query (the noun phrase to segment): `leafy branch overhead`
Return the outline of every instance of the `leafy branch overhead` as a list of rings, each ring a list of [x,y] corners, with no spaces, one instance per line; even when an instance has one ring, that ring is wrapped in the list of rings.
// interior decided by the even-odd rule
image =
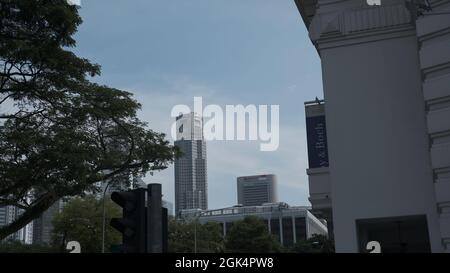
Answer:
[[[75,46],[74,34],[82,21],[75,6],[71,6],[64,0],[5,0],[0,2],[0,189],[0,206],[11,205],[24,209],[22,216],[13,223],[0,229],[0,239],[18,230],[37,217],[57,200],[65,196],[73,196],[96,190],[96,182],[122,179],[130,175],[140,176],[150,171],[166,169],[178,152],[165,138],[164,134],[147,129],[147,124],[136,117],[141,106],[130,93],[94,83],[90,78],[100,75],[100,66],[73,54],[69,49]]]

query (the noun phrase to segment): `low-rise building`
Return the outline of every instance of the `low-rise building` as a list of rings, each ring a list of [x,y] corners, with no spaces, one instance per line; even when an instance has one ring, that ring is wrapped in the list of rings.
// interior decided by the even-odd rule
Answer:
[[[310,212],[308,207],[292,206],[292,207],[285,203],[271,203],[260,206],[238,206],[226,208],[209,210],[183,210],[180,214],[180,218],[189,221],[197,221],[201,224],[212,222],[216,222],[220,224],[224,237],[236,221],[242,220],[248,216],[256,216],[262,219],[267,226],[268,231],[275,236],[282,245],[287,247],[293,245],[298,241],[311,238],[314,234],[327,235],[328,233],[326,223],[322,222],[318,219]]]

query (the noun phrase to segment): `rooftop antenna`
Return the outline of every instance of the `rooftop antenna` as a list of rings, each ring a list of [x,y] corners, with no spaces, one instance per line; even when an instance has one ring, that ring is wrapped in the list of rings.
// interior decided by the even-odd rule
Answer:
[[[315,102],[320,105],[321,103],[321,102],[316,95]]]

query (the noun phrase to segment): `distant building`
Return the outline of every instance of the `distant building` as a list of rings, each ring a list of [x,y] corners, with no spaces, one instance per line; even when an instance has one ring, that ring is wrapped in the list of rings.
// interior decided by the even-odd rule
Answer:
[[[99,189],[100,189],[95,195],[97,199],[102,199],[104,195],[107,199],[109,199],[112,193],[118,191],[126,191],[130,189],[130,185],[129,180],[130,178],[128,174],[124,174],[123,177],[123,182],[121,181],[117,181],[111,182],[110,180],[98,182],[96,184]],[[139,187],[143,186],[142,185],[141,183],[145,184],[142,180],[141,178],[138,183]]]
[[[142,178],[135,178],[134,181],[134,187],[132,188],[143,188],[147,189],[148,187],[147,183],[144,182]]]
[[[25,237],[25,244],[33,244],[33,231],[34,221],[32,221],[26,226]]]
[[[20,217],[24,210],[13,206],[2,206],[4,207],[0,207],[0,227],[3,226],[11,224],[13,222]],[[8,236],[5,240],[10,240],[19,241],[23,243],[27,243],[27,232],[32,224],[28,224],[28,225],[16,232]]]
[[[43,213],[40,217],[33,221],[33,243],[44,244],[50,244],[52,240],[53,222],[56,215],[60,213],[63,208],[64,203],[62,199],[53,204],[50,208]]]
[[[174,216],[174,210],[173,212],[174,206],[173,208],[173,203],[170,202],[166,200],[162,200],[162,207],[167,208],[168,212],[169,217],[170,216]]]
[[[263,206],[233,207],[205,211],[197,210],[185,210],[180,213],[182,219],[189,221],[197,220],[202,224],[209,222],[216,222],[220,224],[224,237],[232,226],[234,222],[241,220],[248,216],[256,216],[262,219],[267,226],[267,230],[276,237],[283,246],[292,246],[298,241],[310,238],[315,234],[318,234],[327,236],[327,226],[319,220],[312,214],[309,211],[307,207],[291,207],[284,203],[276,203],[274,204],[267,204]]]
[[[245,206],[259,206],[265,203],[274,203],[278,202],[277,191],[277,180],[275,175],[269,174],[270,175],[265,175],[245,176],[237,178],[237,184],[238,204]]]
[[[4,226],[10,224],[14,219],[14,207],[10,206],[4,206],[0,207],[0,226]]]
[[[194,113],[179,115],[176,120],[177,139],[174,144],[183,152],[182,156],[175,160],[175,207],[176,213],[184,209],[192,209],[199,208],[204,210],[208,208],[207,187],[207,171],[206,148],[206,144],[203,138],[203,121],[201,117]]]

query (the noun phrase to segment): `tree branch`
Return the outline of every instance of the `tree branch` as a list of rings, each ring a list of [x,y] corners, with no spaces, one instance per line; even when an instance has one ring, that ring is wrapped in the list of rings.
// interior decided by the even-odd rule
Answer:
[[[18,218],[13,222],[7,225],[0,228],[0,241],[4,239],[11,234],[18,231],[24,227],[33,220],[37,218],[51,206],[61,198],[54,193],[50,192],[45,194],[41,199],[40,197],[40,202],[36,203],[33,207],[29,208]]]

